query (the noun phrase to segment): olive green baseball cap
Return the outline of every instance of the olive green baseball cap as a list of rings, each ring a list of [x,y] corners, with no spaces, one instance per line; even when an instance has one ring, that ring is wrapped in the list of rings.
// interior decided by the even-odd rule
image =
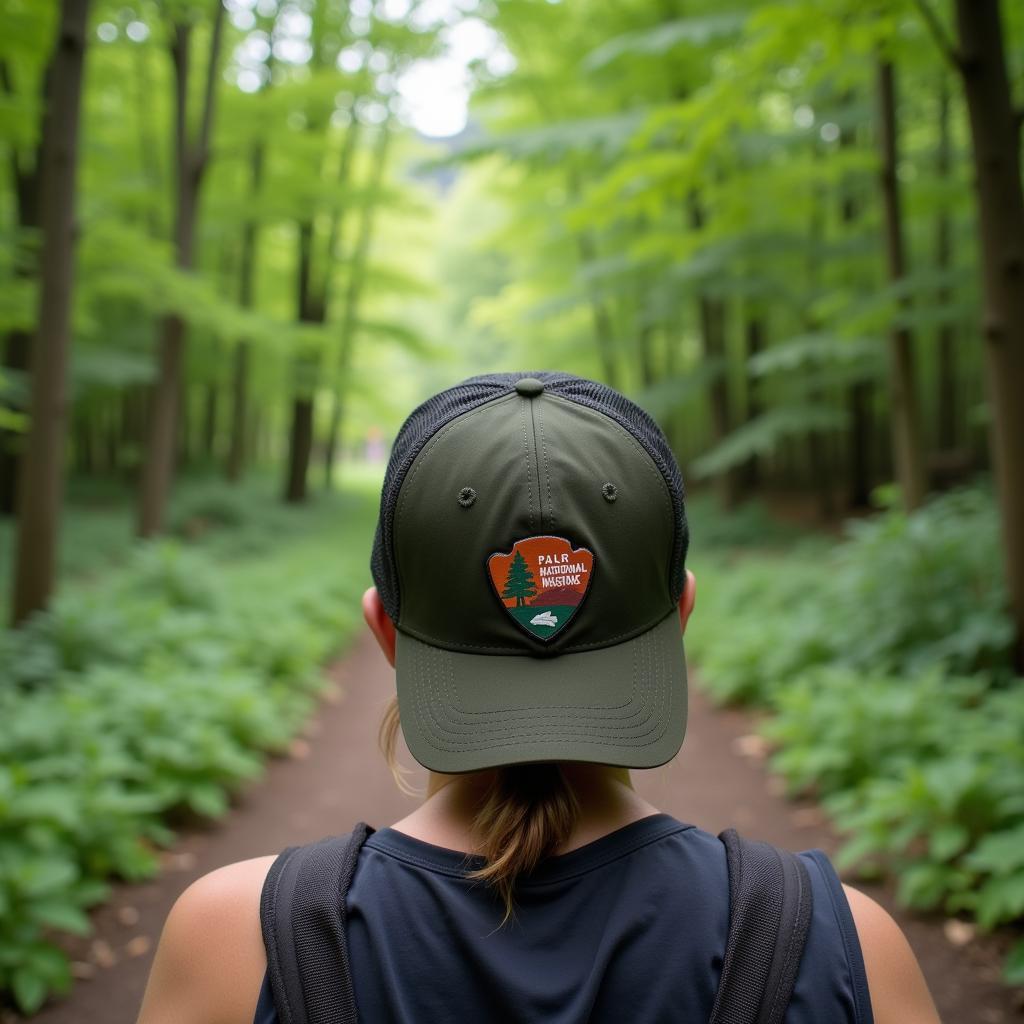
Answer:
[[[396,438],[386,472],[371,565],[375,583],[397,633],[396,672],[400,719],[409,750],[418,762],[434,772],[459,773],[519,763],[576,761],[640,768],[657,767],[673,758],[683,742],[687,713],[686,669],[678,604],[684,585],[688,536],[681,475],[667,440],[653,419],[633,402],[605,385],[569,374],[545,371],[473,377],[430,398],[411,413]]]

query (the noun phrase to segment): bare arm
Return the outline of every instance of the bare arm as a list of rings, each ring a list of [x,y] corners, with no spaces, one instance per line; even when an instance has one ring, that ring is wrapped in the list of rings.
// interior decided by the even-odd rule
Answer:
[[[903,932],[885,909],[872,899],[855,888],[844,885],[863,953],[875,1024],[940,1024],[940,1019],[917,960]]]
[[[259,902],[263,883],[274,857],[266,856],[227,865],[197,879],[178,897],[165,922],[136,1024],[251,1024],[266,963],[259,918]]]

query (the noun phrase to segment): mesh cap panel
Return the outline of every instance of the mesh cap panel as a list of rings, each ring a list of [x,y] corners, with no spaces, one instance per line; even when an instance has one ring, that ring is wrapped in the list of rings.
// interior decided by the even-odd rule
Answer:
[[[474,376],[428,399],[410,413],[397,434],[388,463],[382,489],[380,510],[371,557],[371,571],[384,607],[392,621],[398,621],[401,603],[394,551],[393,524],[399,493],[406,476],[419,453],[436,433],[455,418],[481,405],[514,391],[516,382],[525,377],[533,377],[545,383],[545,391],[605,414],[634,436],[648,453],[664,478],[671,496],[674,521],[674,540],[671,585],[673,601],[681,595],[685,578],[684,565],[688,547],[688,528],[685,516],[683,482],[677,463],[665,436],[653,418],[633,402],[613,389],[597,382],[569,374],[550,371],[523,371]]]

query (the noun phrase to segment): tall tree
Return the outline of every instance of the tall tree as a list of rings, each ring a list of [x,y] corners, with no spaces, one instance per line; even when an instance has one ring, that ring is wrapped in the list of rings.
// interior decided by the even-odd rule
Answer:
[[[241,479],[247,456],[246,443],[249,401],[250,354],[251,342],[248,338],[241,338],[236,343],[232,363],[232,395],[229,444],[225,471],[228,481],[236,482]],[[239,303],[244,309],[251,309],[254,304],[254,291],[260,224],[254,213],[247,218],[243,227],[240,272]],[[249,158],[250,172],[250,197],[254,207],[259,203],[262,191],[266,146],[265,140],[260,136],[251,141]]]
[[[1024,392],[1024,189],[1021,176],[1020,144],[1021,112],[1015,106],[1007,69],[999,0],[955,0],[959,50],[954,61],[962,76],[972,136],[984,300],[982,329],[992,410],[992,432],[1009,587],[1017,633],[1017,666],[1024,672],[1024,401],[1020,400]]]
[[[314,400],[319,364],[319,353],[303,351],[296,356],[293,367],[293,389],[291,421],[285,483],[284,498],[287,503],[302,503],[307,498],[307,476],[313,442],[314,420]],[[312,218],[300,223],[298,227],[297,294],[297,316],[300,323],[322,325],[326,320],[328,295],[317,287],[313,279],[315,242],[315,225]]]
[[[10,146],[10,166],[15,198],[14,208],[19,237],[16,268],[17,275],[22,278],[34,277],[38,274],[37,256],[32,235],[40,229],[40,195],[42,176],[42,147],[45,134],[45,121],[49,107],[47,94],[52,64],[41,75],[40,94],[42,114],[36,144],[27,156],[14,145]],[[15,511],[20,459],[18,451],[22,439],[13,432],[0,429],[0,515],[13,515]],[[18,374],[26,374],[29,368],[31,340],[31,331],[24,327],[16,327],[7,334],[3,365]],[[0,61],[0,87],[8,97],[14,94],[13,72],[6,61]]]
[[[41,216],[42,235],[38,327],[31,359],[32,381],[29,428],[25,456],[21,459],[12,618],[16,625],[47,606],[54,585],[67,423],[67,366],[70,343],[70,314],[74,283],[75,200],[82,79],[85,54],[85,37],[89,0],[62,0],[56,43],[50,67],[49,104],[42,145]]]
[[[925,471],[916,388],[913,339],[910,328],[903,318],[890,327],[889,350],[889,380],[891,400],[891,423],[894,463],[904,508],[910,512],[922,504],[926,491]],[[898,136],[895,73],[892,61],[882,59],[876,64],[880,154],[880,183],[884,212],[885,245],[889,278],[892,285],[899,286],[907,275],[901,200],[898,177]],[[906,310],[908,302],[904,295],[900,302],[901,309]]]
[[[213,0],[214,6],[210,44],[198,128],[194,134],[190,126],[189,79],[193,32],[193,23],[186,10],[173,25],[170,48],[174,72],[175,96],[174,147],[177,165],[175,237],[176,267],[185,272],[194,268],[197,218],[201,187],[210,160],[210,140],[215,110],[220,52],[224,15],[223,0]],[[160,531],[174,471],[176,422],[181,396],[181,380],[186,342],[186,320],[179,310],[163,318],[158,351],[158,373],[152,397],[147,445],[143,466],[137,528],[140,536],[147,537]]]
[[[870,378],[865,377],[854,381],[847,387],[846,400],[849,419],[848,478],[848,505],[854,509],[867,508],[870,503],[870,494],[873,482],[871,453],[874,432],[872,411],[874,396],[874,385]],[[841,184],[839,219],[848,233],[860,220],[861,208],[853,183],[845,179]],[[840,129],[839,142],[840,152],[850,152],[855,142],[854,131]],[[854,98],[848,94],[845,98],[844,106],[848,111]]]
[[[344,400],[359,323],[359,313],[366,277],[376,215],[380,206],[379,195],[387,167],[387,156],[392,133],[392,126],[386,122],[380,127],[374,149],[367,194],[360,210],[358,227],[349,260],[348,277],[344,294],[344,309],[340,332],[338,360],[334,378],[333,403],[332,414],[325,452],[325,485],[331,488],[334,465],[341,436],[344,413]]]
[[[956,371],[955,328],[952,318],[945,314],[938,328],[938,382],[936,410],[938,448],[943,451],[951,451],[956,445],[958,436],[957,425],[958,412]],[[941,310],[947,308],[952,300],[952,287],[949,280],[952,263],[952,219],[948,204],[944,202],[940,205],[936,225],[935,252],[936,268],[941,276],[941,283],[935,298]],[[947,73],[943,73],[939,84],[938,141],[936,160],[936,172],[940,182],[945,186],[951,174],[950,92]]]
[[[715,294],[705,285],[698,293],[698,319],[704,359],[713,374],[710,385],[709,405],[714,443],[721,443],[732,431],[732,420],[726,347],[726,304],[723,298]],[[731,508],[736,502],[739,490],[736,470],[729,468],[718,474],[717,484],[721,501],[725,508]],[[690,225],[695,232],[700,232],[706,220],[701,199],[698,193],[692,192],[689,199]]]

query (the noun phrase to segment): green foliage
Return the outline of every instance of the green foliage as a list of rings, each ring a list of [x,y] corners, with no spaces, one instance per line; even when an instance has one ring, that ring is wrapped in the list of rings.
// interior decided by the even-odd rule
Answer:
[[[50,611],[36,617],[22,630],[0,634],[0,791],[0,990],[10,993],[24,1013],[37,1009],[48,992],[66,992],[71,980],[66,958],[50,940],[56,932],[89,933],[88,908],[106,896],[110,878],[141,879],[158,871],[158,850],[174,840],[173,823],[187,814],[221,817],[240,785],[261,775],[266,754],[282,751],[309,714],[322,683],[321,663],[350,636],[358,620],[359,595],[365,583],[366,542],[375,512],[371,494],[349,492],[293,515],[285,533],[280,519],[216,497],[217,487],[194,493],[189,509],[225,513],[197,547],[169,541],[140,544],[120,570],[97,584],[66,589]],[[239,562],[227,536],[245,520],[251,537],[262,533],[263,547]],[[335,564],[327,571],[322,551],[330,543]],[[217,570],[209,562],[210,551],[220,556]]]
[[[937,498],[910,516],[898,510],[847,524],[845,541],[828,554],[815,558],[751,557],[701,586],[702,621],[696,619],[689,648],[705,666],[708,687],[722,699],[755,699],[773,703],[776,687],[808,668],[829,663],[859,671],[914,675],[936,668],[953,675],[983,672],[997,681],[1009,678],[1013,637],[1005,585],[992,567],[999,564],[999,524],[990,494],[966,489]]]
[[[866,774],[860,785],[841,790],[827,802],[839,825],[853,836],[842,853],[841,863],[883,861],[898,872],[900,898],[913,907],[940,907],[949,912],[970,911],[985,929],[1024,918],[1024,859],[1021,855],[1024,819],[1024,703],[1014,690],[992,692],[968,708],[936,696],[922,718],[937,746],[920,749],[916,758],[902,756]],[[892,736],[894,742],[913,748],[916,736]]]
[[[717,501],[711,494],[698,492],[686,495],[686,513],[692,544],[699,557],[711,549],[721,555],[721,550],[744,549],[771,550],[786,546],[792,548],[795,544],[802,553],[819,544],[815,538],[809,538],[799,526],[786,523],[773,514],[763,501],[750,498],[724,516]],[[712,580],[711,586],[716,588],[717,582]]]
[[[773,747],[771,763],[792,792],[818,795],[848,838],[837,863],[872,874],[887,868],[897,874],[899,899],[910,906],[971,914],[985,928],[1022,921],[1024,912],[1024,700],[1010,670],[1011,634],[1006,594],[992,569],[998,562],[997,518],[989,492],[969,489],[938,498],[909,516],[896,509],[847,525],[845,539],[825,556],[791,546],[786,554],[742,554],[701,577],[698,610],[688,634],[688,649],[701,665],[703,683],[717,699],[749,701],[767,706],[772,713],[760,728]],[[1006,961],[1007,979],[1020,978],[1020,946]]]
[[[744,464],[752,457],[773,453],[783,439],[805,436],[810,433],[836,432],[846,425],[846,418],[843,412],[831,406],[789,404],[768,411],[733,431],[725,440],[692,463],[691,472],[698,479],[716,475]]]

